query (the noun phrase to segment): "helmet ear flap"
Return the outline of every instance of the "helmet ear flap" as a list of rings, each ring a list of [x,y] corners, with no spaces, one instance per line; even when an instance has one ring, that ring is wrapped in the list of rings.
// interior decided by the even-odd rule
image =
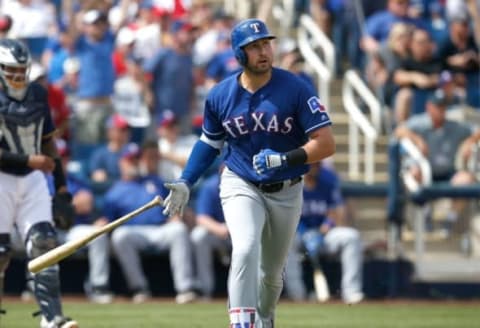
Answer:
[[[240,64],[241,65],[243,66],[246,65],[247,61],[247,57],[245,51],[241,48],[236,48],[235,51],[235,57]]]

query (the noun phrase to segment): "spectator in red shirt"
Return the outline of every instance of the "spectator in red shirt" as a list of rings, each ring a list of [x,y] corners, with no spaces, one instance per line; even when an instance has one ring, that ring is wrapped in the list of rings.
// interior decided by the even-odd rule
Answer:
[[[67,141],[69,137],[69,126],[68,122],[70,111],[67,105],[65,93],[62,89],[55,85],[48,82],[46,69],[40,64],[36,62],[32,64],[29,77],[29,81],[38,83],[44,87],[47,91],[48,97],[48,102],[51,111],[51,115],[57,129],[57,136]]]
[[[127,60],[132,54],[135,41],[135,34],[131,29],[127,27],[122,27],[119,31],[116,37],[116,46],[112,57],[115,73],[117,78],[122,76],[127,73]]]

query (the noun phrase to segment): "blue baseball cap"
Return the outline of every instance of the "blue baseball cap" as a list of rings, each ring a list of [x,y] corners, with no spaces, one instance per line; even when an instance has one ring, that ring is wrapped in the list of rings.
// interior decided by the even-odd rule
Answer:
[[[180,20],[174,20],[171,25],[170,28],[171,32],[173,33],[177,33],[177,32],[182,30],[186,31],[190,31],[193,29],[193,25],[187,21],[178,19]]]
[[[138,159],[140,155],[140,148],[137,144],[132,142],[133,143],[128,143],[128,144],[124,146],[120,154],[120,158],[123,159],[133,160],[134,159]]]

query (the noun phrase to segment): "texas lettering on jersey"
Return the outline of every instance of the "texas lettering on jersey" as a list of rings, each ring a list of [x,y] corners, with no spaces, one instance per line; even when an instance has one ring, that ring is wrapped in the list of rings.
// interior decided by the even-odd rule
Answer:
[[[265,112],[254,112],[249,115],[253,124],[247,124],[247,115],[237,116],[229,119],[222,122],[223,127],[231,137],[235,138],[241,135],[245,135],[252,132],[264,131],[268,132],[285,134],[289,133],[292,129],[293,117],[288,117],[282,120],[280,120],[276,114],[270,115]]]

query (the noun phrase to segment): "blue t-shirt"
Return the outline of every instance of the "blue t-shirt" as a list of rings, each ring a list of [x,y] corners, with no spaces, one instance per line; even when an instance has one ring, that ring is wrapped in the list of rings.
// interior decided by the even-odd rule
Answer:
[[[229,76],[236,73],[241,70],[241,66],[239,65],[238,61],[235,57],[233,49],[229,49],[217,54],[211,59],[207,65],[206,72],[206,76],[217,81],[220,81]]]
[[[316,95],[315,91],[297,76],[283,69],[274,68],[269,82],[252,94],[241,86],[238,81],[239,74],[228,77],[214,86],[211,90],[205,102],[203,132],[208,139],[220,141],[225,140],[227,145],[224,159],[227,167],[245,180],[255,182],[270,182],[281,181],[297,177],[305,173],[308,168],[307,164],[279,170],[271,170],[259,176],[255,171],[252,164],[252,157],[263,149],[269,148],[279,152],[287,152],[303,145],[307,142],[309,133],[317,129],[332,125],[326,110]]]
[[[106,171],[108,176],[108,180],[116,180],[120,178],[120,170],[118,164],[121,155],[127,145],[123,146],[119,151],[113,152],[109,149],[107,145],[103,145],[96,149],[90,157],[88,170],[91,174],[93,171],[101,169]]]
[[[83,35],[78,38],[75,47],[75,53],[79,60],[80,64],[80,68],[78,82],[77,97],[84,98],[106,97],[113,94],[113,88],[115,77],[112,56],[114,49],[115,38],[112,32],[108,31],[101,40],[97,42],[93,42]]]
[[[379,42],[383,42],[387,39],[391,29],[392,25],[398,22],[401,22],[413,25],[415,27],[424,29],[428,31],[429,27],[423,20],[419,19],[415,19],[408,17],[399,17],[394,15],[390,12],[385,10],[372,15],[367,19],[366,24],[366,34],[373,38]]]
[[[219,188],[220,178],[218,174],[214,174],[208,178],[203,181],[201,186],[198,191],[197,196],[196,202],[195,211],[197,215],[206,215],[211,217],[219,222],[224,222],[224,216],[223,211],[221,206],[221,202],[219,194]]]
[[[312,191],[304,187],[303,196],[303,203],[302,212],[298,228],[299,233],[307,230],[319,228],[324,222],[327,219],[328,211],[343,204],[343,198],[340,189],[339,180],[336,174],[332,170],[322,167],[319,172],[316,186]]]
[[[191,54],[179,54],[171,49],[162,49],[151,58],[145,61],[143,67],[145,71],[152,74],[152,88],[154,92],[154,110],[157,121],[164,110],[169,109],[173,111],[177,117],[184,117],[190,110],[192,99],[194,92],[193,63]]]
[[[163,185],[161,178],[148,176],[134,181],[118,181],[109,189],[104,198],[103,213],[110,221],[117,219],[135,210],[149,202],[157,195],[164,197],[169,193]],[[127,225],[159,225],[165,223],[167,218],[162,212],[162,207],[156,206],[139,214],[124,224]]]

